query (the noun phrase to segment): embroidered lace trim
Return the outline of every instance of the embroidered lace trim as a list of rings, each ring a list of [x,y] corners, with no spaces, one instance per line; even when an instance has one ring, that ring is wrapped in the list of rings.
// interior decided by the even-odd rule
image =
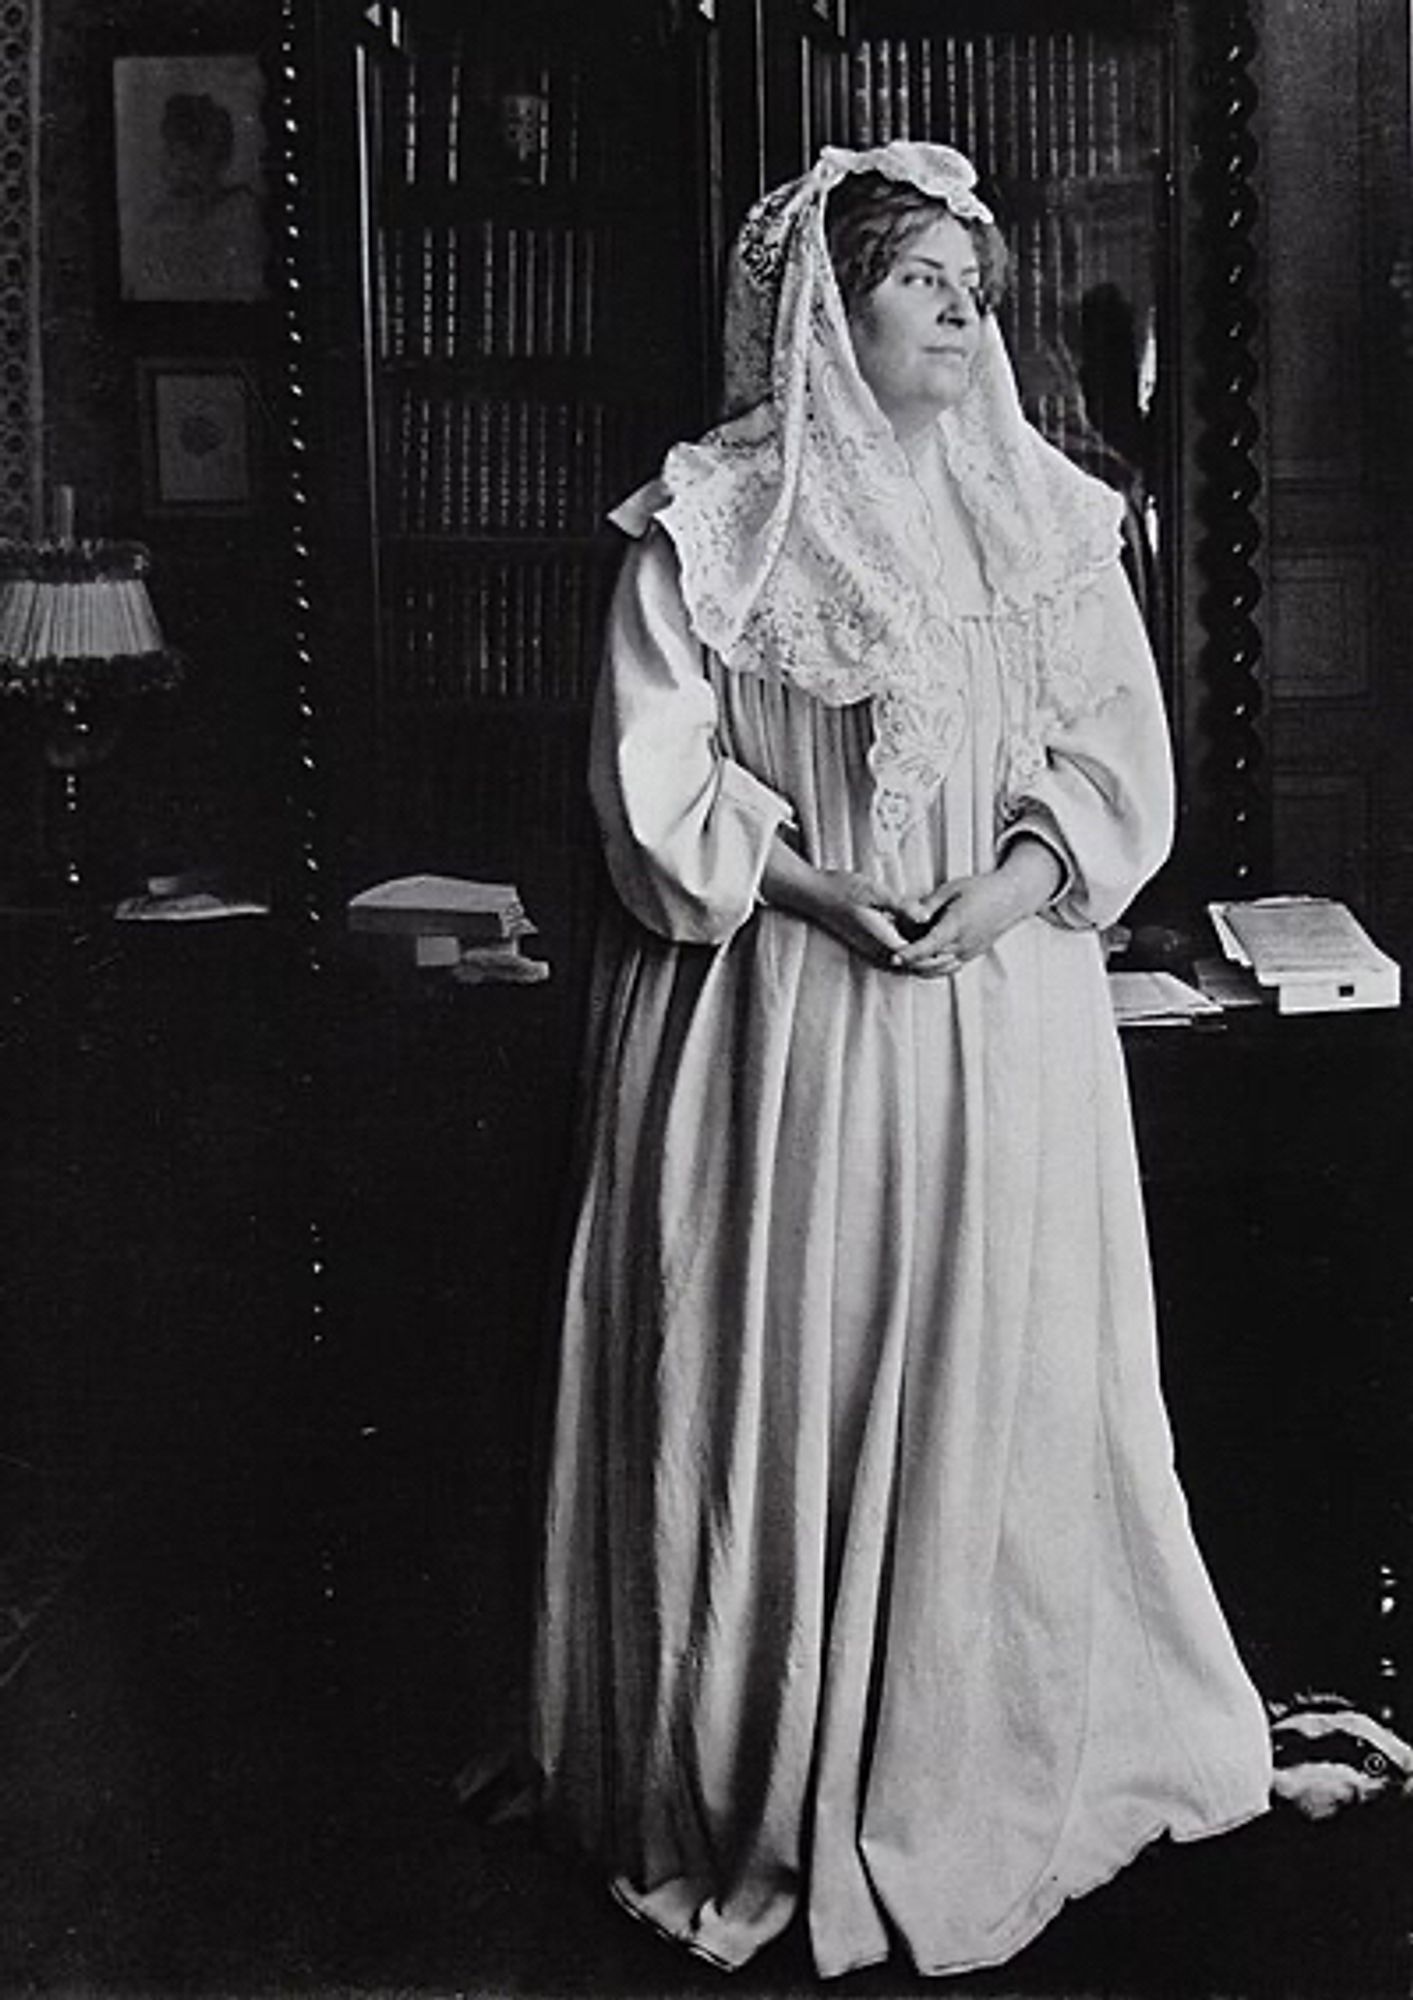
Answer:
[[[728,405],[740,412],[701,440],[676,446],[665,459],[658,512],[676,547],[692,631],[730,668],[785,680],[830,706],[873,703],[872,816],[877,837],[892,842],[908,827],[941,785],[966,729],[965,665],[929,509],[897,439],[859,374],[824,235],[824,198],[845,173],[874,169],[911,182],[963,217],[989,218],[964,157],[947,147],[900,143],[860,154],[827,148],[812,174],[758,203],[741,231],[729,290],[726,365]],[[1008,734],[1003,813],[1043,766],[1045,741],[1056,726],[1099,705],[1109,691],[1076,645],[1076,603],[1087,582],[1118,558],[1120,500],[1046,443],[1025,420],[998,328],[988,317],[967,396],[938,421],[943,459],[975,532],[1001,627]]]

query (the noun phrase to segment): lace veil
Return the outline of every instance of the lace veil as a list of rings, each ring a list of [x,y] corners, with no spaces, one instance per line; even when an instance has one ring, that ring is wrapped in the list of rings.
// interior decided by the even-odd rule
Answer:
[[[750,212],[736,242],[728,285],[724,353],[726,421],[699,440],[672,448],[649,506],[675,543],[693,633],[730,668],[783,679],[830,706],[872,701],[875,834],[891,842],[914,820],[940,786],[966,727],[965,666],[927,503],[891,427],[859,373],[824,234],[825,197],[846,174],[871,170],[911,183],[962,219],[990,220],[969,162],[949,146],[900,141],[861,153],[826,147],[810,174],[765,196]],[[1002,808],[1014,807],[1041,762],[1047,731],[1099,703],[1108,692],[1075,648],[1075,604],[1087,580],[1119,557],[1120,498],[1053,449],[1025,419],[995,315],[986,315],[967,394],[937,421],[942,457],[974,531],[1000,624],[1008,725]],[[620,525],[642,531],[644,499],[619,510]]]

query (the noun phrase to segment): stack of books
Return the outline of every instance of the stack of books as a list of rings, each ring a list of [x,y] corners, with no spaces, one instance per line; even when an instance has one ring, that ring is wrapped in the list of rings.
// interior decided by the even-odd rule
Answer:
[[[514,886],[432,874],[417,874],[384,880],[352,896],[346,906],[349,931],[385,941],[392,948],[401,950],[417,968],[447,968],[456,979],[469,983],[492,981],[535,984],[549,976],[548,963],[524,955],[521,941],[537,933]]]
[[[1397,1007],[1400,1003],[1401,967],[1377,946],[1343,902],[1321,897],[1277,896],[1253,901],[1208,904],[1209,911],[1226,959],[1247,971],[1257,990],[1274,995],[1278,1012],[1285,1014],[1344,1011]]]

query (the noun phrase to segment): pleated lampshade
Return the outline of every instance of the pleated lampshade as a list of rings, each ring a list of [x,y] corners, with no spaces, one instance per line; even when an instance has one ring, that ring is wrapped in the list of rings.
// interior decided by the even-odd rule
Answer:
[[[60,703],[103,701],[176,686],[184,673],[181,657],[165,645],[147,588],[148,551],[136,542],[55,540],[35,542],[0,541],[0,693]]]

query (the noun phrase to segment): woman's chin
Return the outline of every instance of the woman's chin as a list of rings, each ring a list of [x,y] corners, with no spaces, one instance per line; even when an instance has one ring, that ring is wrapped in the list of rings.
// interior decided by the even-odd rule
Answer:
[[[964,397],[970,382],[971,370],[969,359],[948,356],[936,358],[929,386],[931,398],[941,410],[953,407]]]

